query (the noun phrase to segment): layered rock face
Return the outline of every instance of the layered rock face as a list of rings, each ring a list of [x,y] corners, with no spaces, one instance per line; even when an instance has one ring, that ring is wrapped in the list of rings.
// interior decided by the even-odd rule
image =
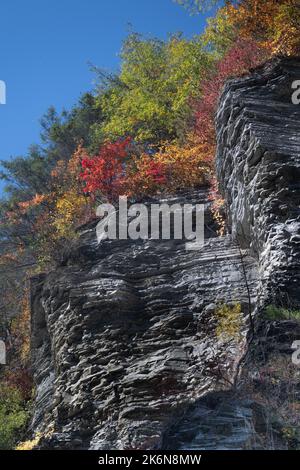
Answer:
[[[33,429],[44,431],[51,428],[55,430],[42,444],[42,448],[150,449],[168,446],[168,433],[199,398],[212,391],[227,389],[233,381],[239,361],[244,353],[248,328],[249,288],[253,304],[256,288],[256,262],[245,253],[241,253],[230,237],[208,238],[212,229],[207,230],[206,244],[201,251],[186,251],[184,241],[105,241],[98,245],[94,226],[84,232],[65,255],[62,266],[46,277],[38,277],[32,280],[33,335],[32,340],[34,369],[37,392]],[[241,302],[244,319],[241,342],[217,339],[215,310],[218,303],[230,304],[230,302]],[[199,191],[166,202],[205,202],[206,191]],[[212,227],[208,211],[205,222]],[[247,280],[243,275],[246,266]]]
[[[300,271],[299,267],[300,257],[300,105],[292,104],[292,94],[296,91],[292,87],[293,82],[300,79],[300,60],[293,58],[281,60],[277,59],[256,70],[250,77],[231,81],[227,84],[221,97],[216,123],[218,147],[216,161],[218,179],[228,207],[229,224],[234,238],[238,239],[243,246],[250,247],[252,252],[259,259],[261,281],[260,296],[270,302],[298,307],[300,303]]]
[[[232,236],[216,237],[210,213],[207,190],[199,190],[160,202],[203,203],[206,208],[206,238],[204,247],[198,251],[186,251],[184,241],[130,240],[97,242],[95,226],[86,227],[66,251],[55,272],[32,279],[32,335],[33,369],[36,386],[36,398],[32,429],[44,433],[39,448],[64,449],[72,448],[103,449],[235,449],[261,447],[255,440],[255,422],[262,421],[256,404],[244,391],[237,397],[234,392],[241,365],[244,361],[252,331],[249,313],[257,315],[260,305],[273,302],[294,306],[299,304],[299,277],[300,224],[299,201],[300,108],[291,103],[291,82],[300,78],[300,60],[292,59],[274,62],[256,71],[249,77],[229,82],[224,89],[217,118],[217,173],[226,199]],[[275,350],[289,354],[294,332],[300,333],[293,322],[271,325],[258,322],[255,315],[255,327],[266,343],[259,346],[265,358],[271,356]],[[224,339],[216,334],[218,305],[230,305],[237,302],[241,304],[241,333],[238,338]],[[262,359],[249,355],[247,380],[258,380]]]

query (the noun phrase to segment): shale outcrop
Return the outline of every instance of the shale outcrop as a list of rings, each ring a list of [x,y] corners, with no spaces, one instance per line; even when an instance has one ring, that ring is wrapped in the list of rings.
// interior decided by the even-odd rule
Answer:
[[[292,96],[295,90],[292,86],[300,77],[300,59],[291,58],[272,61],[256,71],[249,77],[228,82],[221,97],[216,123],[217,137],[217,150],[216,163],[218,180],[227,204],[230,227],[233,235],[244,247],[250,248],[255,257],[259,260],[261,281],[260,292],[262,298],[277,303],[289,303],[296,308],[300,303],[300,174],[300,106],[292,103]]]
[[[291,82],[300,77],[300,60],[282,60],[255,71],[250,77],[228,82],[221,97],[217,121],[217,173],[227,204],[230,234],[217,238],[210,210],[208,190],[204,188],[164,199],[159,202],[205,204],[206,244],[198,251],[187,251],[183,240],[106,240],[98,244],[94,225],[84,227],[79,236],[64,253],[60,264],[53,273],[33,277],[31,291],[32,325],[32,365],[36,387],[35,410],[31,428],[44,434],[39,446],[44,449],[221,449],[262,448],[255,438],[256,424],[261,416],[260,406],[244,394],[238,398],[232,395],[249,351],[249,343],[253,338],[253,320],[256,330],[265,331],[265,326],[258,321],[260,311],[264,304],[286,299],[295,307],[299,300],[300,215],[299,210],[300,108],[291,103]],[[241,305],[241,324],[238,338],[225,338],[217,334],[218,319],[216,313],[220,305],[232,306],[237,303]],[[287,351],[293,335],[287,340]]]

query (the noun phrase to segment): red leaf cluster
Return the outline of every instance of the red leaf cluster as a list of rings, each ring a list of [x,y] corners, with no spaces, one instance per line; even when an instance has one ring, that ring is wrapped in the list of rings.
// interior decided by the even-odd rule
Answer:
[[[214,117],[221,91],[227,79],[240,76],[246,73],[251,69],[262,63],[266,57],[266,52],[253,39],[239,39],[236,43],[218,63],[216,71],[212,77],[202,83],[201,88],[203,97],[199,102],[197,106],[195,115],[196,119],[196,132],[201,141],[213,144],[215,141],[215,134]]]
[[[145,172],[146,176],[152,178],[153,182],[156,184],[162,184],[166,183],[166,166],[161,163],[151,160],[145,170]]]
[[[131,142],[131,138],[125,138],[127,139],[112,143],[105,143],[100,149],[98,154],[92,157],[86,156],[82,159],[81,164],[83,171],[79,177],[85,182],[84,192],[94,194],[98,192],[107,197],[108,200],[113,200],[119,193],[123,183],[125,174],[125,160],[128,155],[128,148]]]

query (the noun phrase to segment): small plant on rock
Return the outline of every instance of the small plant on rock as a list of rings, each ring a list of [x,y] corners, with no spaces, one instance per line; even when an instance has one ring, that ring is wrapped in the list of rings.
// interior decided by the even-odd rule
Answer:
[[[8,450],[13,448],[16,442],[22,433],[26,424],[28,417],[28,413],[24,407],[21,393],[16,389],[2,384],[0,387],[0,450]]]
[[[242,312],[241,303],[237,302],[233,304],[219,304],[215,312],[217,319],[218,325],[217,323],[216,333],[217,337],[223,340],[234,340],[238,341],[241,337],[241,331],[243,322],[242,317]]]
[[[280,307],[278,307],[274,305],[268,305],[266,308],[265,313],[264,315],[267,320],[293,320],[300,321],[300,310],[296,310]]]

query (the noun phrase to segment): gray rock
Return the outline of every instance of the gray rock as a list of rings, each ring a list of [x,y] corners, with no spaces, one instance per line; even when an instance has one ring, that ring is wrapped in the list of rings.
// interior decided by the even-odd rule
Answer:
[[[71,448],[75,441],[77,448],[106,449],[152,449],[161,447],[165,434],[190,405],[210,390],[226,389],[234,378],[239,360],[244,354],[248,329],[248,297],[239,249],[228,236],[220,238],[207,238],[205,247],[199,251],[186,251],[184,242],[164,241],[106,241],[98,246],[94,226],[83,233],[64,255],[63,264],[45,278],[32,280],[33,345],[33,367],[37,390],[34,423],[35,429],[42,431],[54,426],[55,432],[41,443],[41,448]],[[216,318],[214,312],[218,302],[230,303],[235,301],[241,302],[244,314],[243,341],[220,341],[216,336]],[[249,285],[254,299],[256,288],[256,262],[246,254],[244,261],[247,269]],[[206,190],[181,196],[181,203],[190,200],[201,202],[207,195]],[[206,222],[210,223],[210,216],[207,210]]]
[[[247,77],[228,82],[221,97],[217,118],[217,173],[227,205],[231,235],[215,238],[206,189],[179,194],[174,198],[165,198],[170,202],[206,203],[206,243],[202,251],[188,252],[181,241],[106,241],[97,246],[95,226],[85,226],[78,240],[70,245],[63,255],[61,263],[53,273],[33,278],[31,290],[32,320],[32,364],[36,388],[36,397],[32,427],[33,431],[55,430],[42,439],[39,449],[64,449],[76,448],[97,449],[228,449],[261,448],[255,432],[264,432],[266,410],[247,396],[238,382],[246,377],[254,383],[261,375],[256,350],[264,359],[273,354],[291,354],[291,342],[300,332],[296,322],[261,322],[259,315],[262,306],[271,302],[299,307],[300,215],[299,201],[300,107],[291,104],[291,82],[300,78],[300,59],[276,59]],[[241,302],[243,320],[240,340],[222,340],[216,336],[217,321],[215,311],[219,303],[231,304]],[[250,310],[255,322],[256,338],[249,349],[250,327]],[[239,387],[239,397],[234,394],[236,383]],[[245,363],[243,376],[239,367]]]
[[[252,254],[258,259],[261,282],[259,289],[259,298],[269,303],[282,304],[288,302],[296,308],[300,303],[300,274],[299,265],[300,249],[299,245],[300,221],[300,106],[292,104],[292,82],[300,78],[300,60],[295,58],[288,59],[276,59],[257,70],[250,77],[229,81],[222,94],[216,120],[217,144],[216,169],[222,192],[227,202],[229,221],[233,236],[244,246],[251,249]]]

